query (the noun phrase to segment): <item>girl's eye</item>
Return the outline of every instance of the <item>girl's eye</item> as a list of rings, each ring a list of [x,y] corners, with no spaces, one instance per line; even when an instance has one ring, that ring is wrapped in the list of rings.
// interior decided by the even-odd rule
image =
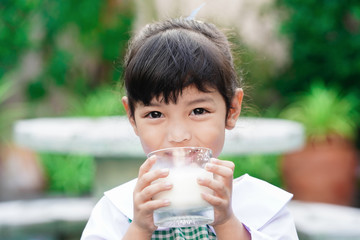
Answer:
[[[193,110],[192,113],[194,115],[201,115],[209,112],[203,108],[197,108]]]
[[[145,116],[147,117],[152,118],[160,118],[162,115],[162,113],[157,111],[153,111],[149,113]]]

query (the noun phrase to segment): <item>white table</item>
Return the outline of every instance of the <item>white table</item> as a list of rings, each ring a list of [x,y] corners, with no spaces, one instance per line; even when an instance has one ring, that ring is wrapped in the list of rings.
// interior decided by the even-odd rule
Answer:
[[[296,226],[300,239],[313,240],[356,240],[360,239],[360,209],[358,208],[323,203],[307,202],[298,201],[292,200],[289,205],[289,208],[295,220]]]
[[[81,233],[84,228],[86,223],[95,204],[93,198],[46,198],[42,199],[34,199],[0,202],[0,239],[8,239],[12,240],[19,239],[41,239],[45,240],[58,239],[79,239]]]
[[[25,120],[21,120],[16,123],[14,129],[14,137],[17,144],[24,146],[37,151],[42,151],[64,153],[88,154],[98,157],[145,157],[138,138],[134,133],[126,117],[103,117],[99,118],[45,118]],[[223,154],[245,154],[280,153],[289,152],[301,148],[304,142],[304,130],[301,124],[291,121],[279,119],[249,118],[240,118],[234,130],[226,131],[226,138],[223,151]]]
[[[96,191],[98,195],[104,190],[110,188],[137,176],[138,169],[145,157],[139,139],[134,133],[132,128],[126,117],[102,117],[100,118],[46,118],[23,120],[17,122],[14,127],[14,138],[16,143],[20,145],[37,151],[78,154],[83,154],[95,156],[97,160],[97,170]],[[240,118],[237,123],[236,127],[232,130],[226,132],[226,138],[222,154],[227,155],[268,154],[276,154],[294,151],[302,147],[304,143],[304,130],[301,124],[291,121],[279,119],[249,118]]]

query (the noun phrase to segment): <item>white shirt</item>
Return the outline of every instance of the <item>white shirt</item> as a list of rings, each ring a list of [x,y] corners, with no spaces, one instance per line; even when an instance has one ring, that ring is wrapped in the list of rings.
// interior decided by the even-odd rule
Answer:
[[[282,239],[298,239],[293,219],[286,205],[292,198],[291,194],[264,181],[255,178],[246,174],[234,180],[233,185],[232,206],[234,214],[244,225],[250,233],[253,240]],[[113,240],[121,240],[125,234],[130,224],[129,219],[133,219],[133,192],[137,179],[135,179],[106,192],[94,208],[80,240],[98,240],[102,239]]]

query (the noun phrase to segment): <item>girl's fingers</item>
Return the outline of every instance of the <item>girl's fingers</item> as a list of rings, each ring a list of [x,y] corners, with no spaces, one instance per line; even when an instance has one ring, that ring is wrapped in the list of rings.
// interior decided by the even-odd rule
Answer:
[[[230,191],[222,182],[215,179],[205,178],[198,178],[198,184],[202,186],[204,186],[214,191],[215,195],[220,197],[222,198],[226,198],[230,196],[229,191]]]
[[[142,208],[138,210],[140,210],[140,211],[144,210],[146,212],[153,212],[155,210],[160,208],[169,206],[171,204],[169,200],[164,199],[160,199],[158,200],[154,200],[146,202],[138,207]]]
[[[154,195],[160,192],[164,191],[169,190],[172,188],[172,184],[166,181],[161,181],[163,182],[158,182],[150,185],[148,186],[139,193],[135,195],[134,196],[134,205],[137,206],[137,211],[146,213],[150,213],[159,208],[169,206],[170,204],[169,200],[165,199],[152,199]]]
[[[220,160],[215,158],[211,158],[210,162],[217,165],[221,165],[229,168],[233,170],[234,170],[235,166],[235,165],[232,161],[224,160]]]
[[[227,201],[225,199],[206,193],[202,193],[202,198],[210,204],[215,207],[218,207],[225,206]]]
[[[224,164],[219,164],[218,162],[214,162],[212,161],[211,163],[207,163],[205,166],[205,168],[206,170],[222,177],[227,178],[233,177],[233,169],[232,165],[228,163]],[[232,161],[231,163],[233,164]],[[217,161],[219,161],[218,159]],[[222,160],[221,162],[223,162]]]
[[[141,176],[139,176],[137,184],[134,190],[141,191],[146,187],[149,186],[152,182],[160,178],[164,178],[168,176],[169,174],[169,169],[158,169],[150,171],[149,171],[145,173]]]
[[[155,194],[160,193],[160,192],[170,190],[173,186],[170,182],[166,181],[160,181],[162,182],[157,182],[148,186],[142,190],[142,191],[138,196],[140,201],[143,202],[151,200]]]
[[[206,178],[208,179],[200,178],[198,179],[198,183],[203,186],[207,187],[214,191],[214,197],[218,197],[222,199],[228,199],[231,197],[232,185],[233,175],[234,163],[229,161],[218,160],[213,158],[210,163],[205,164],[205,169],[210,172],[214,174],[214,179]],[[217,204],[216,202],[213,203]]]
[[[146,159],[144,163],[140,166],[138,176],[139,178],[145,174],[145,173],[149,172],[153,165],[155,164],[156,160],[156,156],[152,155],[154,156],[149,157],[151,158]]]

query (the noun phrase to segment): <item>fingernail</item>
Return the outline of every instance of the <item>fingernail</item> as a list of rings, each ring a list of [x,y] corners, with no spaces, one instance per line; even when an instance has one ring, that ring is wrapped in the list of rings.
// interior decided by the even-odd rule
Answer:
[[[164,186],[167,188],[171,188],[172,187],[172,183],[170,182],[164,182]]]
[[[214,164],[210,163],[206,163],[205,168],[208,169],[212,169],[214,166]]]
[[[197,178],[198,182],[203,182],[204,180],[204,178],[203,177],[199,177]]]
[[[207,194],[203,192],[201,192],[201,198],[205,200],[207,196]]]
[[[160,170],[162,174],[166,174],[169,173],[169,169],[168,168],[164,168]]]
[[[170,206],[170,201],[168,199],[164,199],[163,201],[164,205],[168,206],[169,204]]]

